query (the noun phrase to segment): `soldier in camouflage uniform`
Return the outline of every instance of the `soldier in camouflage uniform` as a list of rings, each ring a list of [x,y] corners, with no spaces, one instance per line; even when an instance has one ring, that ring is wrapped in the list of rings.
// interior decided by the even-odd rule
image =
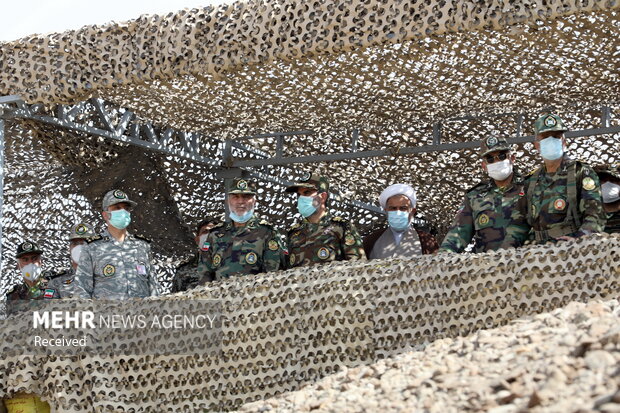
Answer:
[[[53,276],[49,282],[47,288],[53,291],[54,298],[70,298],[73,293],[73,282],[81,253],[86,240],[95,237],[94,229],[89,225],[84,223],[79,223],[71,227],[69,239],[69,246],[71,267]]]
[[[100,235],[88,240],[81,253],[74,283],[74,296],[80,298],[113,299],[122,300],[137,297],[143,297],[159,295],[159,286],[152,271],[151,262],[151,250],[148,240],[129,233],[126,228],[131,221],[130,208],[136,206],[136,202],[130,200],[124,192],[119,190],[111,190],[104,196],[102,205],[103,209],[102,215],[107,225],[107,231]]]
[[[528,238],[530,228],[526,220],[527,208],[527,201],[524,190],[524,180],[514,169],[515,156],[505,138],[495,136],[491,136],[481,141],[481,148],[482,168],[489,177],[467,191],[462,205],[459,210],[451,227],[440,247],[440,252],[463,252],[473,238],[474,242],[473,251],[477,253],[496,250],[502,248],[509,248],[522,246]]]
[[[47,286],[49,277],[51,276],[51,272],[42,270],[42,252],[36,243],[29,241],[25,241],[18,245],[16,256],[18,268],[22,274],[22,281],[13,287],[7,295],[7,313],[12,314],[31,308],[33,303],[28,300],[34,300],[49,299],[53,298],[53,291],[48,290]]]
[[[204,254],[199,265],[200,283],[227,278],[236,275],[256,274],[283,269],[285,249],[283,249],[280,235],[273,225],[264,220],[259,219],[253,214],[256,202],[256,183],[244,179],[235,178],[228,193],[227,202],[230,210],[229,216],[233,222],[217,225],[207,237],[207,245],[203,245]]]
[[[182,264],[177,268],[175,276],[172,281],[172,285],[171,292],[174,293],[189,290],[199,285],[200,279],[198,272],[198,267],[200,260],[200,258],[208,248],[207,238],[212,229],[220,222],[216,219],[208,217],[198,224],[196,230],[196,235],[194,239],[196,243],[198,250],[189,261]]]
[[[608,233],[620,233],[620,164],[613,166],[609,166],[602,165],[595,168],[600,180],[601,184],[603,207],[605,211],[607,219],[604,231]]]
[[[603,231],[606,219],[602,204],[601,191],[598,177],[589,165],[574,160],[565,154],[565,141],[564,132],[568,130],[559,116],[548,114],[540,117],[535,123],[535,146],[543,158],[544,164],[527,177],[526,189],[528,196],[528,222],[532,227],[535,240],[538,244],[556,240],[563,240]]]
[[[327,207],[329,184],[326,177],[308,173],[299,182],[287,188],[286,192],[298,194],[297,208],[303,218],[301,222],[294,224],[288,231],[287,238],[290,267],[307,266],[334,261],[366,259],[361,237],[353,224],[340,217],[331,216]]]

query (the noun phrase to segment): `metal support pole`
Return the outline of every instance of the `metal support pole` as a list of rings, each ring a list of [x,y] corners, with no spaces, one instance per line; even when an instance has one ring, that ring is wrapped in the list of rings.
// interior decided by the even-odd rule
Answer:
[[[603,106],[602,108],[601,121],[601,127],[603,128],[607,128],[610,126],[611,108],[607,106]]]
[[[278,135],[276,139],[276,158],[282,158],[283,156],[284,136],[282,135]]]
[[[520,137],[522,133],[523,124],[524,120],[524,116],[523,114],[519,114],[517,117],[516,122],[516,130],[515,137]]]
[[[440,145],[441,143],[441,139],[442,123],[438,122],[433,125],[433,145]]]
[[[352,139],[351,152],[356,152],[358,148],[359,133],[359,129],[354,129],[352,133]]]

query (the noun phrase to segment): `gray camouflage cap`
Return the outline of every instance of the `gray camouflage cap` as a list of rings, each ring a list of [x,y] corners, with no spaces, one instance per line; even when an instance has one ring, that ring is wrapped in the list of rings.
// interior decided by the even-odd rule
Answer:
[[[137,203],[129,199],[127,195],[123,191],[116,189],[117,190],[112,190],[106,193],[103,199],[102,205],[103,211],[107,211],[110,206],[120,203],[127,203],[134,208],[137,204]]]

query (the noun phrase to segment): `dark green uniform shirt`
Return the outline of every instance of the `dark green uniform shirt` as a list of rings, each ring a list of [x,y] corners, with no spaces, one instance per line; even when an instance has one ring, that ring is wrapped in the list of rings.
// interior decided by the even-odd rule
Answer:
[[[317,224],[310,223],[307,219],[292,226],[288,233],[287,239],[289,255],[289,263],[290,267],[304,266],[333,261],[366,259],[361,238],[354,225],[339,217],[333,217],[329,214],[325,214]]]
[[[598,232],[602,232],[605,226],[606,217],[603,208],[599,178],[590,166],[571,159],[565,155],[559,168],[555,173],[547,173],[544,165],[537,169],[527,178],[528,204],[528,220],[534,232],[534,238],[539,242],[544,242],[563,236],[577,237]]]
[[[439,251],[460,253],[474,240],[474,252],[482,252],[522,246],[528,238],[530,228],[527,222],[527,201],[524,190],[524,179],[519,175],[515,173],[510,184],[502,188],[497,187],[493,179],[489,179],[471,188],[466,194],[462,205],[458,211],[453,223],[442,243]]]
[[[253,274],[276,271],[284,268],[285,259],[280,234],[272,225],[265,221],[259,221],[256,217],[252,217],[243,227],[235,227],[232,222],[215,227],[209,234],[207,240],[208,250],[204,252],[198,271],[202,280],[224,279],[234,275]]]
[[[620,233],[620,211],[611,214],[607,214],[607,219],[605,227],[605,232],[610,233]]]

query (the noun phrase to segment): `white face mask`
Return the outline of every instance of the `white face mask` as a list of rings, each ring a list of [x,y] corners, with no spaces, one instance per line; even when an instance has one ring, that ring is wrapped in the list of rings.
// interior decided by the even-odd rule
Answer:
[[[613,183],[608,181],[601,185],[602,194],[603,202],[606,203],[612,203],[620,200],[620,185]]]
[[[79,260],[83,247],[83,245],[77,245],[71,249],[71,259],[72,259],[74,263],[79,264]]]
[[[207,238],[209,234],[208,233],[200,235],[198,245],[199,250],[205,251],[208,250],[208,245],[205,245]]]
[[[492,179],[496,180],[501,181],[507,178],[512,174],[513,170],[513,165],[509,159],[505,159],[504,161],[496,162],[491,164],[487,164],[487,170],[488,174]]]
[[[21,272],[24,279],[33,283],[38,281],[41,277],[42,271],[40,265],[33,263],[31,263],[21,268]]]

